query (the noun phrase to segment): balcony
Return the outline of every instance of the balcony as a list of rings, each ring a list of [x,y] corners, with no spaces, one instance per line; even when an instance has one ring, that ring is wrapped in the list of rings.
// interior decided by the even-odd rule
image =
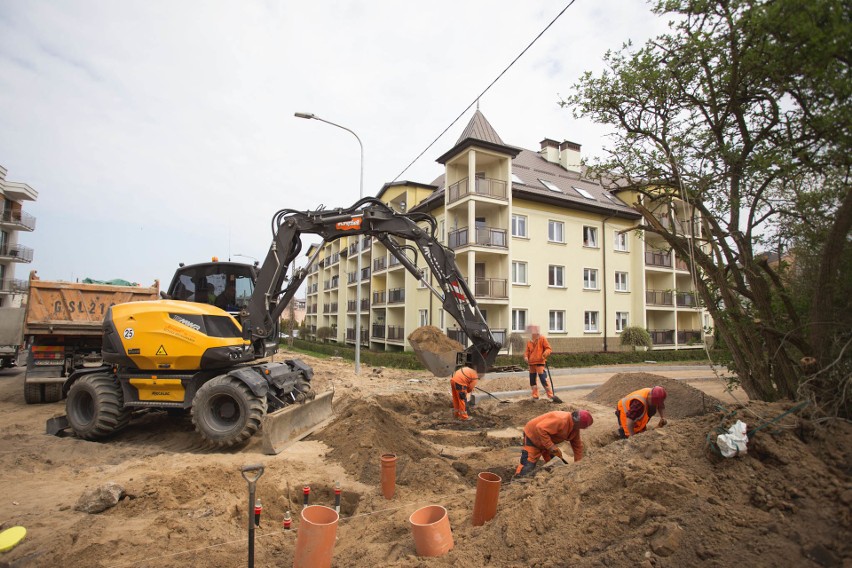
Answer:
[[[675,345],[675,330],[648,330],[652,340],[653,345]]]
[[[351,300],[347,301],[347,312],[355,312],[357,307],[357,300]]]
[[[389,268],[393,268],[399,266],[401,266],[399,259],[394,256],[390,256],[390,257],[388,265]]]
[[[309,295],[316,294],[318,290],[318,285],[319,284],[315,283],[314,284],[307,286],[307,295]]]
[[[373,272],[379,272],[385,270],[387,267],[387,259],[383,257],[379,258],[373,260]]]
[[[508,283],[507,279],[492,279],[476,279],[474,285],[474,297],[482,299],[508,299]]]
[[[10,279],[2,279],[0,282],[0,294],[12,294],[23,293],[27,291],[29,284],[28,280]]]
[[[0,226],[2,226],[18,230],[33,231],[35,228],[36,221],[35,217],[23,212],[5,211],[0,216]]]
[[[489,227],[480,227],[475,229],[475,241],[470,243],[469,236],[469,228],[464,228],[452,231],[448,235],[448,244],[449,248],[454,249],[469,245],[501,248],[505,249],[508,247],[507,242],[507,230]]]
[[[388,290],[388,304],[404,303],[405,299],[405,288],[395,288]]]
[[[367,328],[361,328],[360,334],[361,346],[369,346],[369,336]],[[346,328],[346,341],[349,342],[354,343],[356,339],[356,328]]]
[[[29,263],[32,262],[33,256],[33,249],[31,248],[16,244],[12,245],[7,244],[0,247],[0,258],[5,259],[9,259],[15,262]]]
[[[677,330],[677,343],[680,345],[688,345],[701,344],[703,341],[702,330]]]
[[[445,333],[451,339],[455,340],[465,347],[469,346],[469,341],[467,335],[462,330],[456,329],[447,329]],[[495,340],[503,346],[507,344],[507,329],[491,329],[491,333]]]
[[[347,284],[352,284],[357,282],[357,273],[352,272],[354,273],[347,273]]]
[[[653,306],[674,306],[673,297],[674,295],[672,291],[654,290],[646,290],[645,295],[645,299],[646,305]]]
[[[695,294],[690,292],[677,292],[675,295],[677,307],[692,308],[698,308],[700,307]]]
[[[382,291],[374,292],[373,291],[372,302],[374,306],[383,305],[386,303],[386,293],[383,289]]]
[[[368,250],[371,248],[372,242],[372,238],[368,236],[362,240],[362,250]]]
[[[671,254],[667,253],[650,251],[645,251],[645,262],[646,266],[653,266],[671,268],[672,266],[672,261]]]
[[[488,178],[476,178],[475,183],[474,194],[501,200],[508,200],[507,185],[505,181]],[[465,178],[448,187],[448,203],[451,203],[471,194],[468,178]]]
[[[359,251],[357,251],[358,243],[356,242],[357,243],[350,244],[347,250],[350,256],[355,254]]]
[[[385,337],[385,328],[383,324],[374,324],[370,327],[372,327],[371,338],[384,339]]]
[[[314,314],[318,313],[318,307],[316,304],[312,305],[307,306],[306,310],[306,314]]]
[[[683,260],[679,258],[675,258],[675,266],[676,270],[689,271],[689,267],[687,263]]]
[[[361,309],[362,311],[367,310],[369,310],[370,306],[370,302],[369,298],[363,298],[361,301]]]
[[[403,326],[387,326],[387,341],[403,342],[405,339],[405,332]]]

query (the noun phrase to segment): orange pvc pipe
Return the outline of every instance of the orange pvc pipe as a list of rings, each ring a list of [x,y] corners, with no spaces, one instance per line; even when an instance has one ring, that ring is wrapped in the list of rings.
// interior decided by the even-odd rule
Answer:
[[[409,518],[417,555],[423,557],[435,557],[443,555],[453,548],[454,543],[447,511],[444,507],[432,505],[421,508],[414,512]]]
[[[301,521],[297,536],[293,568],[331,568],[339,516],[335,510],[326,506],[313,505],[302,508]]]
[[[389,453],[381,455],[381,487],[383,496],[389,500],[393,498],[395,491],[396,468],[397,456]]]
[[[476,495],[474,505],[472,520],[473,526],[481,526],[493,518],[496,514],[499,495],[502,479],[500,476],[490,472],[483,472],[478,475]]]

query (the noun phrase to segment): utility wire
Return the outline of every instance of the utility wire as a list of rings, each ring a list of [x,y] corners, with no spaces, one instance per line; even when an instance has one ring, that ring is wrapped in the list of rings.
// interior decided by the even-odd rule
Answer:
[[[430,149],[451,128],[463,117],[465,113],[477,103],[481,97],[487,93],[490,89],[540,38],[577,0],[571,0],[547,25],[503,70],[451,123],[421,152],[389,183],[394,183]]]

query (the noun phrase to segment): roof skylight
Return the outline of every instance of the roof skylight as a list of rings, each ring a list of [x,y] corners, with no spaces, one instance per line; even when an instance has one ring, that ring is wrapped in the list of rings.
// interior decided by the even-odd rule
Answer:
[[[524,185],[526,185],[516,174],[512,173],[512,175],[511,175],[513,183]]]
[[[549,181],[545,180],[539,178],[539,180],[545,187],[551,191],[561,193],[563,193],[562,190],[553,183]]]
[[[587,199],[593,200],[597,200],[586,190],[575,186],[572,186],[574,190],[582,196]]]

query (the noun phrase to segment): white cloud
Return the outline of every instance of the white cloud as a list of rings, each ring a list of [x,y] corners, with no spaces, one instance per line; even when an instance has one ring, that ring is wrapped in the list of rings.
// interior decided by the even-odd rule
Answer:
[[[126,278],[145,283],[160,277],[165,287],[175,265],[240,252],[263,258],[268,247],[270,216],[280,208],[306,209],[352,205],[358,194],[359,147],[350,134],[321,123],[293,118],[294,111],[312,112],[357,131],[365,146],[365,193],[374,194],[401,171],[525,47],[564,6],[542,1],[518,3],[505,0],[413,3],[376,0],[357,2],[216,2],[78,1],[65,3],[7,0],[0,5],[0,161],[11,180],[27,182],[41,193],[38,201],[25,207],[39,219],[36,233],[21,236],[21,242],[36,249],[33,265],[43,278]],[[536,149],[541,138],[568,139],[583,144],[585,154],[600,154],[603,128],[576,120],[556,103],[585,70],[600,68],[601,54],[629,39],[640,42],[665,28],[640,1],[600,0],[575,3],[482,100],[480,108],[506,143]],[[402,177],[427,183],[442,172],[434,159],[452,146],[470,117],[470,111]]]

